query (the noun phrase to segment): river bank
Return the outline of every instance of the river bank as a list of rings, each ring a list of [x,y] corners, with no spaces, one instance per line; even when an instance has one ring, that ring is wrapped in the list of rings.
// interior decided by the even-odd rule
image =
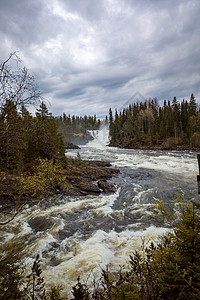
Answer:
[[[112,193],[115,191],[115,187],[107,181],[119,172],[119,169],[110,168],[111,164],[109,162],[101,161],[93,161],[77,159],[73,159],[67,158],[67,167],[63,170],[63,174],[68,184],[68,189],[66,195],[72,196],[93,195],[98,195],[102,193]],[[17,196],[19,193],[23,176],[19,176],[5,172],[0,172],[0,202],[1,208],[8,208],[12,206],[16,203]],[[36,200],[36,199],[30,197],[25,199],[20,200],[20,203],[24,201],[29,202]]]
[[[171,145],[169,146],[164,143],[162,144],[156,144],[141,142],[111,142],[107,145],[110,147],[115,147],[125,149],[131,149],[150,150],[164,150],[175,151],[173,150],[179,151],[183,151],[187,150],[192,151],[200,151],[200,148],[191,147],[187,146],[177,145]]]

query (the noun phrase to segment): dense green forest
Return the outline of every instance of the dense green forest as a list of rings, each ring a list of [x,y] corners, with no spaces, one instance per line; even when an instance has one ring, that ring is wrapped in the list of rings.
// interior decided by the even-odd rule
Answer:
[[[0,170],[13,170],[19,173],[25,171],[38,159],[58,159],[64,161],[65,159],[65,149],[64,144],[69,141],[70,137],[75,133],[85,132],[86,129],[98,129],[100,125],[100,120],[96,121],[96,116],[92,117],[85,116],[84,118],[72,116],[72,118],[68,117],[64,114],[58,118],[59,117],[54,117],[49,113],[45,103],[42,102],[37,110],[34,118],[23,105],[20,110],[18,110],[15,103],[8,99],[4,105],[3,105],[0,116],[0,137],[1,141],[0,146]]]
[[[0,147],[0,170],[5,170],[14,171],[19,173],[28,170],[29,167],[35,163],[37,159],[65,159],[65,151],[62,137],[58,132],[55,120],[48,111],[44,102],[43,101],[36,111],[36,116],[32,117],[28,110],[22,105],[20,112],[11,100],[7,100],[1,111],[0,118],[0,136],[1,140]]]
[[[193,94],[192,93],[189,102],[186,99],[179,103],[175,96],[172,102],[164,100],[164,105],[160,108],[156,98],[142,103],[136,103],[131,105],[127,108],[124,108],[122,112],[118,113],[116,109],[114,117],[111,108],[109,111],[109,122],[110,144],[123,147],[128,147],[132,148],[136,147],[156,147],[162,149],[171,149],[180,147],[183,148],[200,148],[200,112]]]
[[[0,64],[0,171],[7,171],[19,174],[30,170],[38,161],[38,159],[58,160],[63,161],[65,160],[65,150],[61,134],[59,134],[54,117],[49,112],[41,96],[34,79],[25,67],[23,67],[20,59],[15,53],[11,53],[7,60],[6,60]],[[33,105],[37,107],[35,117],[32,116],[28,110],[29,105]]]

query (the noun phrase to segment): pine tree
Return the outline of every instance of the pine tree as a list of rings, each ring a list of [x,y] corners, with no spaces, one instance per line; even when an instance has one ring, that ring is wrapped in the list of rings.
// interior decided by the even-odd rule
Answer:
[[[111,107],[109,110],[109,133],[111,140],[112,141],[114,137],[114,126],[112,112]]]
[[[1,149],[0,153],[1,161],[1,168],[5,168],[9,170],[13,170],[14,168],[17,172],[18,167],[22,166],[23,162],[22,161],[22,152],[23,152],[25,148],[25,144],[23,139],[21,138],[23,137],[22,132],[22,124],[21,119],[17,111],[16,106],[13,101],[9,100],[7,100],[2,110],[2,114],[4,117],[4,122],[1,124],[3,125],[1,131]]]
[[[60,155],[63,159],[64,157],[64,151],[62,141],[62,139],[57,130],[56,124],[55,120],[48,111],[47,106],[43,103],[42,103],[36,113],[35,123],[36,129],[36,138],[37,140],[36,145],[36,149],[37,157],[51,159],[55,159],[59,157]]]
[[[192,93],[190,98],[189,107],[189,112],[190,116],[194,116],[192,115],[196,116],[197,112],[197,106],[195,97],[193,93]]]
[[[175,139],[179,137],[180,131],[180,106],[175,96],[172,102],[173,116],[172,114],[173,118],[173,125],[174,135]]]

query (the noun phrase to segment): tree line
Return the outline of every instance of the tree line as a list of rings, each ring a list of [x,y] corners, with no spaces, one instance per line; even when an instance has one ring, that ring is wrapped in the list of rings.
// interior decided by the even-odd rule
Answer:
[[[49,112],[44,102],[42,102],[36,112],[36,117],[32,117],[28,110],[23,105],[19,111],[16,105],[12,100],[6,100],[6,101],[1,110],[0,119],[0,170],[16,171],[18,173],[25,171],[39,158],[46,159],[64,159],[65,155],[65,150],[61,134],[58,133],[55,120]]]
[[[144,102],[131,104],[121,112],[119,113],[115,109],[115,116],[110,108],[109,113],[109,121],[110,145],[128,146],[141,146],[167,148],[181,147],[190,148],[200,148],[200,113],[194,94],[192,93],[189,101],[183,99],[182,103],[177,101],[176,97],[173,98],[172,102],[164,100],[164,106],[160,107],[156,98]]]
[[[84,117],[80,116],[71,115],[66,115],[66,113],[64,113],[60,116],[55,118],[56,123],[58,130],[62,135],[64,140],[64,143],[68,143],[70,140],[70,138],[73,134],[84,133],[88,130],[96,130],[100,128],[101,123],[100,119],[97,119],[96,115],[92,116],[88,115],[90,116],[85,115]]]

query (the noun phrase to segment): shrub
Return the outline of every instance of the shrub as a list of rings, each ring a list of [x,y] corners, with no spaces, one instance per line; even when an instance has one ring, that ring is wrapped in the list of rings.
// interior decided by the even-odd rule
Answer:
[[[52,160],[44,159],[40,159],[38,165],[35,170],[34,175],[29,175],[22,179],[22,185],[20,195],[22,197],[28,196],[35,197],[39,197],[50,196],[57,193],[66,193],[68,189],[68,183],[65,177],[61,164]]]

